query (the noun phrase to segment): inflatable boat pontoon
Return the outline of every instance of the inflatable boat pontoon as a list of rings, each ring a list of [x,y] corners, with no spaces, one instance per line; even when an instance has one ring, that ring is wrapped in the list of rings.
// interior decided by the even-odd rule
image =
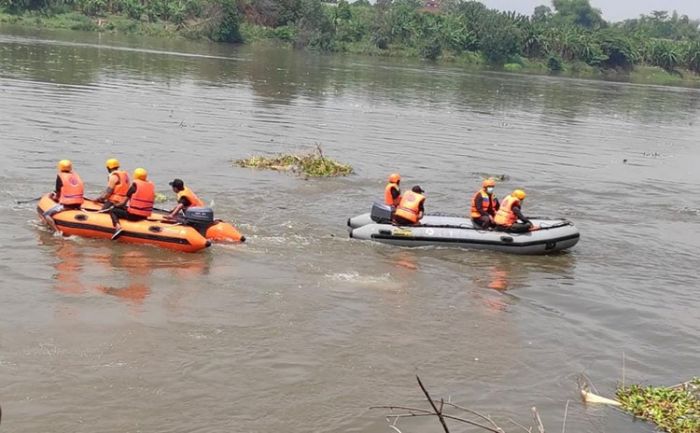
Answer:
[[[155,212],[147,219],[140,221],[133,221],[121,220],[121,224],[124,230],[122,236],[117,239],[121,242],[154,245],[164,248],[186,252],[194,252],[199,251],[210,246],[211,242],[242,242],[246,240],[235,227],[228,223],[213,219],[213,212],[208,208],[190,208],[186,215],[188,220],[184,223],[166,220],[166,212]],[[101,212],[102,204],[86,199],[79,210],[65,210],[57,213],[52,217],[59,229],[66,235],[74,235],[86,237],[110,239],[115,232],[109,213]],[[37,212],[41,215],[57,203],[47,193],[38,201]]]
[[[564,219],[547,219],[535,218],[531,219],[533,226],[540,229],[525,233],[513,233],[502,231],[477,229],[470,219],[452,216],[425,215],[418,226],[397,226],[388,220],[391,210],[388,206],[375,203],[371,212],[348,219],[350,237],[363,240],[370,240],[400,246],[446,246],[500,251],[517,254],[548,254],[568,249],[577,244],[580,237],[578,230],[571,222]]]

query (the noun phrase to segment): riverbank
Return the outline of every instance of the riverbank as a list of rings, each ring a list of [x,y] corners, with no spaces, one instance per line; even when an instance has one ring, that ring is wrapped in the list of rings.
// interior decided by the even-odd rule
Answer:
[[[456,54],[448,51],[442,52],[433,59],[426,59],[418,48],[393,43],[382,48],[366,40],[336,43],[325,52],[336,54],[352,54],[369,56],[403,58],[414,58],[439,64],[462,66],[471,70],[483,70],[538,75],[548,75],[635,83],[640,84],[700,88],[700,76],[687,69],[677,68],[669,72],[658,66],[636,65],[629,69],[606,69],[592,66],[580,61],[561,61],[555,70],[544,59],[530,59],[519,56],[512,56],[506,64],[492,64],[482,53],[469,51]],[[118,33],[168,38],[182,38],[194,40],[208,40],[210,32],[201,30],[200,22],[192,20],[178,24],[163,20],[137,20],[124,15],[107,15],[100,17],[91,17],[78,12],[57,13],[52,15],[38,11],[26,11],[19,14],[0,13],[0,28],[5,24],[38,29],[62,29],[78,31]],[[240,41],[247,44],[277,44],[291,48],[298,47],[296,29],[286,26],[274,28],[243,22],[237,28]],[[319,51],[318,47],[308,47],[304,48]]]
[[[158,22],[142,22],[125,16],[113,15],[97,18],[90,17],[77,12],[62,13],[53,15],[49,15],[36,11],[29,11],[19,14],[11,14],[0,12],[0,24],[8,24],[40,29],[63,29],[79,31],[108,32],[115,32],[129,34],[135,34],[164,37],[180,37],[184,36],[174,24],[162,21]]]

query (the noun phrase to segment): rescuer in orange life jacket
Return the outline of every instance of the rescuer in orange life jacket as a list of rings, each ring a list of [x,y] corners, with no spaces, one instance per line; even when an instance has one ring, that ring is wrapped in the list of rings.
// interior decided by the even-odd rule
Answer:
[[[131,185],[128,173],[124,170],[120,170],[120,164],[117,159],[111,158],[106,161],[105,165],[108,172],[108,185],[104,192],[95,201],[103,203],[103,211],[112,207],[125,207],[127,200],[127,193],[129,190]]]
[[[172,187],[173,192],[175,192],[177,196],[177,206],[172,210],[168,216],[169,219],[175,219],[179,212],[187,209],[191,206],[196,207],[205,207],[204,203],[199,199],[195,193],[185,186],[183,180],[179,179],[175,179],[168,184]]]
[[[77,172],[73,171],[72,164],[70,160],[62,160],[57,164],[58,172],[55,185],[55,191],[50,194],[50,198],[58,203],[58,204],[45,211],[42,216],[49,226],[55,231],[59,231],[52,216],[55,214],[64,210],[76,209],[80,209],[84,199],[84,184]]]
[[[384,201],[386,205],[394,207],[398,206],[401,200],[400,183],[401,179],[399,173],[393,173],[388,177],[388,182],[385,188],[384,197]]]
[[[119,222],[119,218],[123,218],[129,221],[138,221],[143,220],[151,216],[155,200],[155,186],[147,177],[147,171],[142,168],[136,168],[133,174],[133,181],[126,195],[128,201],[125,207],[112,207],[110,214],[115,231],[111,239],[114,240],[121,236],[123,230]]]
[[[417,225],[424,214],[424,204],[426,197],[423,195],[424,191],[420,186],[417,185],[412,188],[412,190],[404,194],[393,215],[394,222],[400,225]]]
[[[527,194],[522,189],[516,189],[509,195],[505,197],[501,205],[494,218],[494,221],[498,229],[516,233],[523,233],[531,230],[533,226],[529,219],[524,216],[521,211],[521,205]],[[523,221],[518,223],[518,220]]]
[[[482,188],[473,195],[471,202],[471,209],[470,213],[471,219],[475,227],[485,229],[487,229],[493,226],[493,220],[497,211],[499,210],[500,204],[498,200],[494,194],[495,180],[490,178],[482,181]]]

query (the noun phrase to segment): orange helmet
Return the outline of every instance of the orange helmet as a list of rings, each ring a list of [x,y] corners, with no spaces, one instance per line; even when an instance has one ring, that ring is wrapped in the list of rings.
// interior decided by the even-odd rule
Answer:
[[[518,200],[522,200],[526,198],[526,194],[524,190],[520,189],[517,189],[513,191],[512,195],[518,199]]]
[[[401,178],[399,173],[393,173],[389,176],[388,181],[391,183],[396,183],[400,182]]]
[[[494,179],[492,178],[487,178],[482,182],[482,186],[483,188],[490,187],[495,187],[496,183]]]
[[[70,160],[64,160],[66,159],[59,161],[58,165],[57,166],[60,172],[68,172],[72,171],[72,164]]]
[[[143,168],[136,168],[133,173],[134,180],[135,179],[146,181],[147,179],[147,171]]]

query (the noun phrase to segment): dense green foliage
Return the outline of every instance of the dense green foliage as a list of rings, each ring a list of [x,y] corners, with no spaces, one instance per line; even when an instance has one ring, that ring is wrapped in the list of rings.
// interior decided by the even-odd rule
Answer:
[[[19,14],[33,11],[38,17],[67,14],[74,30],[100,30],[103,23],[106,25],[105,30],[133,30],[134,25],[139,22],[148,23],[164,22],[170,24],[186,35],[194,37],[207,37],[211,40],[225,42],[238,42],[242,41],[239,29],[240,19],[237,0],[0,0],[0,9],[11,14]],[[130,19],[130,22],[125,24],[123,19],[105,19],[113,16],[122,16]],[[73,16],[76,11],[88,19],[81,19]]]
[[[700,429],[700,378],[694,378],[693,380],[675,387],[645,387],[634,385],[618,389],[617,396],[624,409],[637,416],[655,423],[661,431],[672,433],[697,433]]]
[[[11,14],[31,10],[51,13],[77,11],[91,17],[109,17],[121,14],[142,22],[164,21],[173,24],[185,34],[202,35],[218,41],[240,41],[239,23],[246,36],[277,39],[297,46],[329,51],[346,51],[382,55],[413,55],[432,60],[464,57],[476,63],[506,64],[508,70],[517,70],[527,61],[534,61],[553,71],[584,68],[630,70],[636,65],[656,66],[674,74],[683,68],[700,74],[700,22],[677,14],[658,11],[619,23],[607,23],[602,17],[601,11],[593,8],[588,0],[552,0],[552,7],[538,6],[530,16],[490,9],[478,1],[446,0],[431,2],[423,0],[378,0],[372,5],[366,0],[325,3],[320,0],[0,0],[0,7]]]

